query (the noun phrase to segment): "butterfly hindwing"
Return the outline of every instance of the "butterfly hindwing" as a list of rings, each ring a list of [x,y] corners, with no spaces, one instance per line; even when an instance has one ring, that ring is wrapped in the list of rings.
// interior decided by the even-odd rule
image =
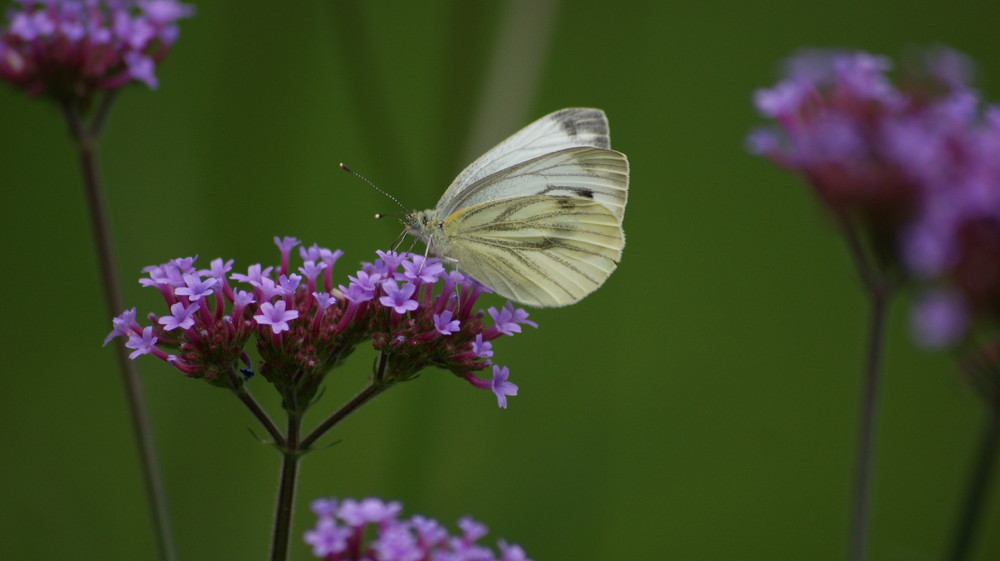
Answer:
[[[449,256],[457,260],[461,269],[503,296],[530,305],[546,307],[566,305],[578,301],[601,285],[615,268],[624,244],[624,237],[619,220],[609,209],[591,200],[564,196],[534,195],[468,207],[450,216],[443,226]]]

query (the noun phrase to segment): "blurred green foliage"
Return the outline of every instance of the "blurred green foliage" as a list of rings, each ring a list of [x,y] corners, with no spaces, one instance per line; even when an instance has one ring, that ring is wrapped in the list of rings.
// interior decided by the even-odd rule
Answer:
[[[202,1],[162,69],[158,92],[136,87],[121,94],[102,139],[101,160],[127,298],[143,314],[163,308],[158,295],[135,284],[141,267],[186,255],[236,258],[238,267],[276,260],[272,237],[283,234],[345,250],[342,275],[392,242],[399,225],[370,218],[394,205],[336,167],[346,162],[415,209],[429,207],[480,146],[469,146],[470,128],[481,111],[512,115],[484,135],[496,142],[540,115],[565,106],[600,106],[610,117],[614,147],[630,156],[632,180],[624,260],[606,286],[578,306],[532,313],[541,325],[495,349],[521,390],[507,410],[443,371],[432,371],[381,396],[328,437],[341,442],[303,461],[292,556],[309,558],[300,534],[314,522],[307,503],[318,496],[379,496],[447,522],[469,513],[537,559],[836,560],[843,557],[865,313],[864,301],[839,239],[800,181],[743,151],[744,134],[759,121],[750,104],[753,89],[774,83],[780,59],[805,46],[842,46],[895,56],[908,47],[940,42],[957,48],[978,61],[986,99],[1000,96],[1000,45],[996,40],[997,3],[868,2],[559,2],[549,21],[537,3],[513,19],[509,3],[465,1],[393,2]],[[57,109],[0,87],[0,235],[4,248],[0,449],[0,555],[5,559],[151,559],[155,551],[113,352],[99,345],[111,326],[104,314],[75,158]],[[938,559],[944,547],[982,416],[980,404],[956,377],[950,357],[914,349],[907,334],[907,294],[894,301],[885,365],[871,547],[873,561]],[[146,357],[140,363],[182,559],[262,559],[267,551],[280,456],[246,434],[253,420],[231,396]],[[360,352],[332,376],[321,409],[328,410],[360,388],[370,370],[371,354]],[[976,559],[1000,559],[1000,497],[992,497]],[[277,404],[263,380],[254,378],[249,388],[276,413]],[[485,86],[499,63],[528,73]],[[525,56],[516,48],[522,32],[545,45]],[[524,98],[524,108],[500,105]]]

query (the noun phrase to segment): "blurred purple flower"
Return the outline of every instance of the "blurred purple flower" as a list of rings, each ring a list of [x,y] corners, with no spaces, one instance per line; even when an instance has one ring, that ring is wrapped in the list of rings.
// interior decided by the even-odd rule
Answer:
[[[519,546],[498,540],[499,557],[492,550],[477,543],[487,532],[487,527],[466,516],[459,521],[460,535],[450,536],[445,528],[435,520],[416,515],[406,520],[398,517],[402,507],[398,502],[385,503],[379,499],[368,498],[361,501],[348,499],[340,503],[331,499],[319,499],[313,502],[312,509],[318,516],[316,527],[304,533],[304,541],[311,546],[313,555],[328,561],[411,561],[434,560],[503,561],[530,561]]]
[[[913,308],[911,323],[914,338],[923,346],[930,348],[940,348],[954,344],[960,339],[967,326],[967,319],[964,305],[961,299],[953,294],[945,292],[933,292],[920,298]]]
[[[920,344],[937,347],[959,343],[979,318],[995,321],[1000,310],[1000,108],[982,109],[977,92],[968,85],[974,70],[966,57],[950,49],[936,48],[904,61],[896,86],[888,79],[889,60],[865,53],[810,51],[791,58],[786,77],[774,87],[756,92],[755,101],[760,113],[775,120],[775,127],[753,130],[747,140],[749,150],[804,176],[828,209],[841,218],[859,220],[883,266],[904,265],[908,278],[930,288],[928,294],[914,306],[913,331]]]
[[[918,186],[904,170],[909,161],[892,150],[887,139],[888,131],[901,117],[922,115],[926,110],[898,90],[886,76],[891,64],[888,59],[866,53],[813,50],[800,53],[786,62],[786,76],[772,88],[758,90],[754,95],[755,104],[762,115],[775,120],[775,127],[753,130],[747,140],[748,150],[804,176],[826,207],[839,217],[859,217],[868,229],[892,232],[911,216],[920,195]]]
[[[155,71],[178,37],[177,21],[192,16],[195,8],[175,0],[20,0],[7,14],[8,25],[0,31],[0,79],[9,82],[34,97],[49,96],[62,102],[75,101],[85,108],[96,92],[114,90],[132,82],[141,82],[154,89],[158,86]]]

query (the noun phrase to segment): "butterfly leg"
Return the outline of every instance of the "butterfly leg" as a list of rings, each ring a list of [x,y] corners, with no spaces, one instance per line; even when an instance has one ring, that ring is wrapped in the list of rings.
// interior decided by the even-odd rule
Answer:
[[[404,229],[401,233],[397,236],[392,244],[391,249],[393,251],[397,251],[402,244],[407,234],[407,230]]]

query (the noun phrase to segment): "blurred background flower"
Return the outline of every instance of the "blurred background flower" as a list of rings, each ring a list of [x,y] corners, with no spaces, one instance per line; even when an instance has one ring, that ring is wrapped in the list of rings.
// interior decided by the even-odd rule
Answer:
[[[452,536],[445,526],[433,519],[418,514],[408,518],[399,518],[403,506],[397,502],[385,502],[375,497],[361,500],[347,499],[340,501],[333,499],[317,499],[310,505],[317,518],[315,527],[305,532],[304,539],[311,547],[315,557],[329,561],[391,560],[396,561],[435,559],[473,559],[483,561],[530,561],[520,546],[501,540],[497,543],[498,555],[488,546],[478,543],[488,532],[488,527],[465,515],[458,522],[460,534]]]
[[[7,18],[9,25],[0,32],[0,78],[24,90],[28,95],[36,97],[46,95],[60,101],[73,100],[86,108],[96,92],[115,90],[131,82],[141,82],[151,88],[157,88],[156,67],[164,58],[178,37],[179,31],[175,21],[193,15],[193,7],[174,0],[18,0],[8,9]]]

